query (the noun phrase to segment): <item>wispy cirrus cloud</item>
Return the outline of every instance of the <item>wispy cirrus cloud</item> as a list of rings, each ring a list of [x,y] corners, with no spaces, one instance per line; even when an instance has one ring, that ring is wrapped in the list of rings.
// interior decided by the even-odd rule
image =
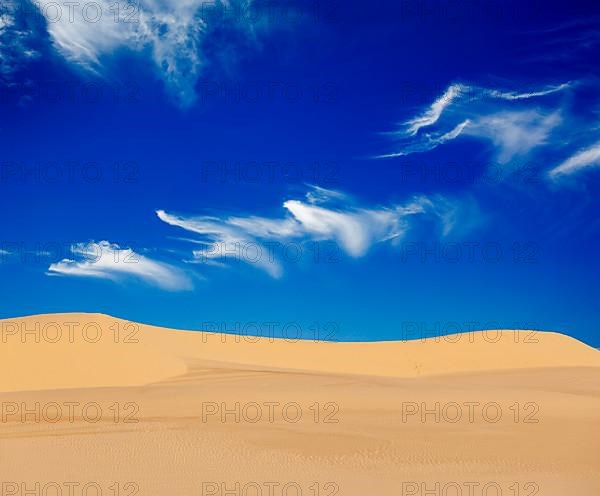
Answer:
[[[229,258],[245,260],[251,259],[253,264],[265,271],[275,278],[281,277],[283,270],[280,262],[272,257],[263,255],[267,252],[267,246],[260,240],[288,239],[295,228],[295,224],[286,219],[278,220],[255,217],[222,219],[214,217],[202,216],[180,216],[168,213],[159,209],[156,213],[159,219],[170,225],[182,228],[188,231],[203,236],[197,243],[206,247],[192,251],[193,259],[186,261],[214,265],[222,265],[219,260]],[[253,255],[258,250],[258,256]]]
[[[107,61],[120,51],[126,50],[136,52],[142,57],[148,57],[163,80],[168,93],[180,107],[190,107],[196,100],[195,85],[207,61],[203,48],[210,40],[216,29],[228,29],[241,30],[253,37],[252,26],[244,24],[244,13],[250,8],[251,0],[145,0],[141,3],[124,0],[97,0],[93,2],[72,2],[65,0],[32,0],[29,9],[38,9],[40,17],[45,21],[47,31],[53,46],[66,60],[86,71],[100,75],[105,73]],[[223,17],[215,13],[215,9],[236,9],[241,13],[235,17],[239,22],[223,23]],[[14,45],[32,33],[12,31],[9,42]],[[2,26],[9,24],[10,20],[3,7],[0,11],[0,38],[2,35]],[[0,44],[0,59],[5,60],[11,54],[6,42]],[[26,53],[22,52],[18,55],[22,60]],[[27,14],[24,18],[32,17],[28,9]]]
[[[561,163],[548,171],[548,176],[552,179],[556,180],[569,175],[577,173],[590,168],[600,167],[600,141],[599,141],[588,147],[578,151]]]
[[[598,120],[598,102],[600,97],[596,79],[562,83],[525,91],[514,91],[484,88],[480,86],[457,83],[451,85],[422,112],[404,122],[395,132],[389,133],[396,142],[396,150],[375,158],[401,157],[416,153],[425,153],[459,138],[482,141],[491,145],[495,160],[501,165],[510,167],[510,162],[516,159],[534,160],[543,165],[539,168],[543,177],[556,183],[576,174],[596,168],[600,161],[600,124]],[[561,162],[554,157],[568,157]],[[562,93],[565,98],[557,98]]]
[[[493,90],[488,90],[490,96],[506,100],[522,100],[549,95],[566,89],[570,87],[572,83],[568,82],[561,84],[550,86],[542,90],[526,92],[504,91],[492,89]]]
[[[157,261],[137,253],[130,248],[121,248],[116,244],[105,241],[97,242],[79,243],[72,246],[71,250],[76,259],[64,259],[49,266],[48,271],[49,275],[88,277],[118,281],[129,278],[133,278],[153,286],[170,291],[190,290],[193,286],[191,280],[181,269],[166,263]]]
[[[535,148],[547,144],[551,133],[562,121],[560,111],[547,112],[536,110],[525,110],[521,111],[512,111],[500,112],[478,118],[465,126],[464,135],[490,141],[497,151],[497,161],[503,165],[516,156],[524,156]]]
[[[196,243],[205,244],[204,248],[192,252],[193,258],[191,262],[214,264],[215,261],[232,258],[255,265],[275,278],[281,277],[283,270],[281,261],[269,251],[269,243],[278,243],[318,241],[334,241],[349,257],[358,258],[364,256],[374,244],[387,242],[394,243],[403,238],[410,229],[416,216],[423,216],[434,220],[440,227],[441,235],[446,235],[455,227],[457,207],[453,203],[441,197],[430,198],[423,196],[415,197],[403,204],[371,207],[360,205],[343,193],[312,186],[302,199],[290,199],[282,202],[283,215],[279,217],[237,216],[218,217],[212,216],[188,216],[176,215],[159,209],[156,213],[159,219],[170,225],[182,228],[200,236]]]
[[[467,86],[459,84],[451,84],[446,90],[438,99],[436,99],[424,113],[409,120],[406,123],[407,128],[406,133],[413,136],[416,135],[421,128],[433,125],[437,122],[444,111],[447,108],[459,97],[464,94],[469,89]]]
[[[491,142],[498,151],[498,161],[506,162],[516,155],[523,155],[546,142],[550,133],[561,121],[560,110],[529,105],[528,101],[561,92],[571,87],[573,83],[565,83],[549,86],[538,90],[521,92],[492,89],[461,83],[453,83],[425,111],[403,123],[397,131],[389,133],[397,143],[396,150],[379,156],[376,158],[391,158],[426,152],[461,137],[468,137]]]

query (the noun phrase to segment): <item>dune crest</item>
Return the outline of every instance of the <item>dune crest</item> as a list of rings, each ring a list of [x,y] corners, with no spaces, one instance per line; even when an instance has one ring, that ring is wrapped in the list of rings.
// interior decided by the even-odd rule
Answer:
[[[566,335],[548,332],[508,330],[470,333],[418,340],[358,343],[298,341],[193,331],[182,331],[129,322],[105,315],[73,313],[40,315],[0,321],[0,392],[30,390],[139,386],[166,380],[185,374],[191,366],[200,367],[295,371],[322,374],[347,374],[396,378],[467,373],[481,371],[565,367],[600,367],[600,352]]]

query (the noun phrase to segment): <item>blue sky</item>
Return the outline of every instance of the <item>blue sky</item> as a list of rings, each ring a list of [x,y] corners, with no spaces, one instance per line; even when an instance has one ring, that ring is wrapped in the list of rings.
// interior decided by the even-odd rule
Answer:
[[[99,0],[69,6],[69,2],[3,2],[0,12],[0,66],[2,223],[0,317],[67,311],[103,312],[128,319],[181,328],[204,328],[276,333],[347,340],[372,340],[500,327],[558,330],[600,347],[598,328],[600,111],[598,64],[600,9],[591,2],[270,2],[235,2],[226,7],[197,0],[147,0],[140,3]]]

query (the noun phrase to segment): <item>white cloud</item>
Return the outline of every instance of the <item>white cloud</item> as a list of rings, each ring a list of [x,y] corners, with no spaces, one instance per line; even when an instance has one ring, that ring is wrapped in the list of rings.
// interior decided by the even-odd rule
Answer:
[[[349,197],[344,193],[337,191],[321,187],[317,185],[308,185],[310,188],[306,195],[306,197],[309,202],[314,204],[323,203],[334,201],[348,201]]]
[[[386,158],[404,156],[409,154],[426,152],[460,137],[468,137],[490,141],[497,147],[499,162],[506,162],[516,155],[525,155],[534,148],[545,144],[550,133],[561,121],[559,111],[532,106],[528,101],[563,91],[571,87],[573,83],[564,83],[535,91],[519,92],[488,89],[472,85],[455,83],[449,86],[442,95],[433,102],[424,113],[406,121],[400,129],[392,134],[393,138],[399,142],[395,150],[375,158]]]
[[[84,2],[69,2],[49,0],[33,0],[35,4],[47,22],[47,29],[56,48],[68,59],[90,68],[100,64],[99,58],[101,54],[113,51],[121,45],[130,41],[133,36],[134,24],[125,22],[116,14],[111,11],[111,3],[107,0],[98,0],[94,3]]]
[[[68,276],[77,276],[101,278],[116,281],[128,277],[136,278],[148,284],[170,291],[176,291],[192,289],[192,283],[188,276],[181,270],[171,265],[148,258],[135,252],[129,248],[121,249],[117,244],[112,244],[107,241],[74,244],[71,248],[72,253],[76,256],[77,260],[66,259],[50,265],[48,270],[51,275],[58,274]]]
[[[308,241],[334,241],[350,257],[363,257],[374,244],[402,238],[410,228],[410,217],[419,214],[428,214],[440,223],[444,233],[448,233],[455,218],[451,213],[453,206],[440,198],[433,199],[418,197],[403,205],[367,208],[354,205],[347,196],[339,192],[313,186],[302,200],[298,199],[288,200],[283,203],[285,215],[279,218],[269,218],[253,216],[224,218],[203,216],[187,217],[174,215],[161,210],[156,211],[158,218],[170,225],[179,227],[202,236],[201,241],[206,244],[206,248],[193,251],[194,261],[205,263],[218,259],[236,259],[243,262],[254,264],[274,277],[281,277],[283,269],[272,243],[304,243]]]
[[[222,4],[216,0],[145,0],[141,2],[128,2],[124,0],[97,0],[93,2],[72,2],[65,0],[34,0],[47,22],[48,31],[55,47],[64,57],[88,70],[101,73],[103,69],[103,59],[122,49],[128,49],[149,54],[170,95],[183,107],[192,105],[196,98],[194,87],[205,62],[201,45],[210,34],[208,25],[204,18],[212,6]],[[234,3],[224,2],[230,6],[235,5],[242,13],[250,2],[241,0]],[[212,18],[219,18],[213,11]]]
[[[185,217],[170,214],[162,210],[156,212],[159,219],[170,225],[179,227],[205,237],[201,241],[207,247],[191,252],[196,263],[212,263],[216,259],[232,258],[252,263],[276,278],[281,277],[282,273],[281,263],[268,254],[270,248],[259,240],[284,239],[295,236],[295,230],[296,226],[291,219],[268,219],[257,217],[238,218],[234,217],[223,219],[205,216]]]
[[[3,12],[0,16],[0,34],[2,34],[5,30],[9,28],[13,25],[14,21],[13,17],[7,12]]]
[[[424,139],[420,141],[407,146],[398,152],[381,155],[375,158],[388,158],[404,156],[408,155],[412,153],[429,151],[447,142],[455,139],[462,134],[465,128],[470,124],[471,120],[468,119],[456,125],[454,128],[447,132],[441,133],[428,133],[424,135]]]
[[[409,120],[406,124],[408,127],[408,134],[413,135],[417,134],[420,129],[424,127],[430,126],[436,123],[446,108],[450,106],[456,98],[463,94],[469,88],[460,84],[451,84],[446,90],[438,99],[434,101],[428,109],[421,115]]]
[[[336,241],[349,256],[356,257],[363,256],[374,243],[395,238],[402,235],[406,229],[405,217],[417,213],[424,213],[422,205],[414,204],[404,207],[379,208],[375,209],[355,208],[338,211],[297,200],[288,200],[283,205],[291,214],[293,218],[300,226],[300,231],[313,239]]]
[[[597,109],[589,108],[589,95],[597,91],[597,83],[592,79],[568,82],[528,91],[509,91],[464,84],[452,84],[422,113],[408,120],[396,131],[390,134],[396,142],[395,149],[388,153],[379,155],[374,158],[401,157],[416,153],[424,153],[457,139],[474,139],[491,144],[495,160],[500,164],[508,167],[520,160],[535,160],[549,165],[543,173],[547,179],[557,181],[582,171],[600,166],[600,144],[597,140]],[[558,156],[566,156],[563,162],[550,168],[552,158]],[[568,91],[568,98],[550,97]]]
[[[522,93],[506,91],[494,90],[489,91],[490,96],[507,100],[519,100],[532,98],[544,96],[561,91],[568,88],[568,87],[572,86],[572,82],[568,82],[557,85],[549,87],[543,90]]]
[[[559,112],[544,114],[534,110],[526,111],[504,112],[479,117],[469,125],[464,134],[482,139],[486,139],[492,142],[498,150],[498,159],[500,163],[506,163],[517,155],[525,155],[533,149],[547,143],[551,131],[562,121]]]
[[[551,179],[557,179],[560,177],[573,174],[587,168],[596,167],[600,166],[600,142],[597,142],[589,147],[581,150],[576,153],[560,164],[549,171],[548,174]]]

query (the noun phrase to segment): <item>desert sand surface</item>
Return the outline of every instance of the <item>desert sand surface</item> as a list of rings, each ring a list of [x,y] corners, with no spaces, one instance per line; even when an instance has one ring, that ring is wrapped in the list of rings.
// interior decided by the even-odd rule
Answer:
[[[338,343],[281,340],[173,330],[127,322],[100,314],[58,314],[1,320],[0,365],[1,428],[0,453],[1,495],[43,494],[176,495],[236,496],[453,495],[600,495],[600,352],[561,334],[529,331],[469,334],[406,342]]]

